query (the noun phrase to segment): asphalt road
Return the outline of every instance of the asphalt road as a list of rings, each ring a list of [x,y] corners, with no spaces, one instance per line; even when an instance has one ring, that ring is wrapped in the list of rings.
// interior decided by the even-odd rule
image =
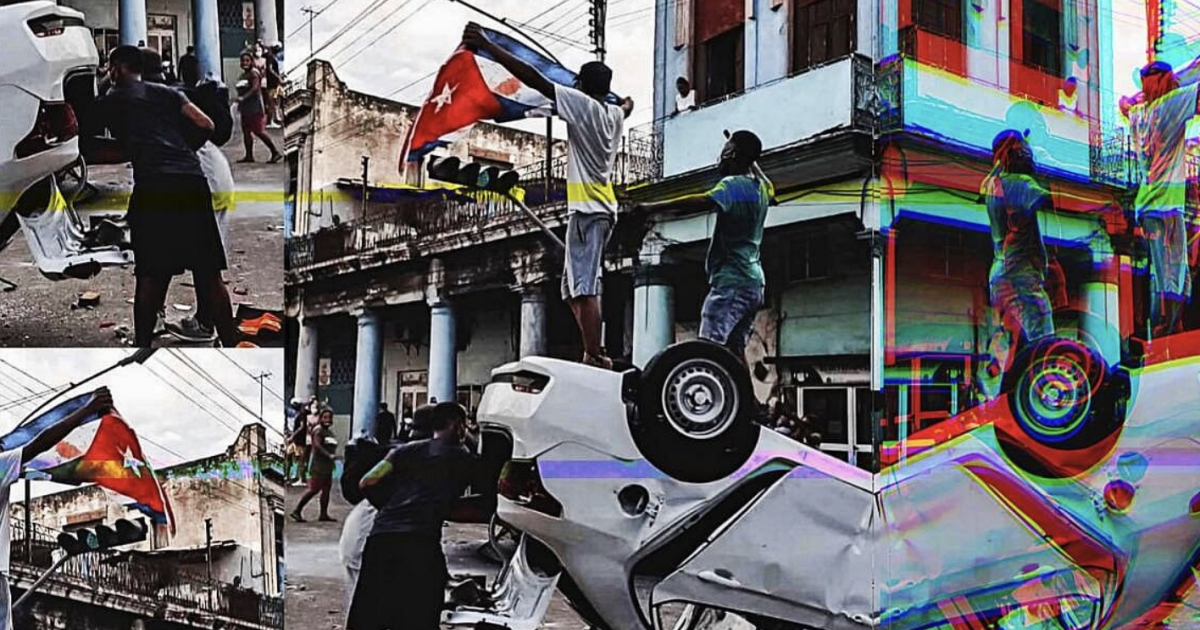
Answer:
[[[306,523],[296,523],[289,520],[285,529],[286,599],[285,627],[307,630],[341,630],[344,626],[347,605],[344,574],[338,553],[338,542],[345,519],[351,508],[341,497],[335,485],[329,513],[339,521],[335,523],[316,523],[317,505],[313,502],[305,510]],[[451,575],[482,574],[491,579],[500,568],[498,564],[481,556],[477,551],[487,538],[485,526],[450,524],[444,531],[444,550]],[[583,630],[587,627],[557,592],[542,627],[558,629]],[[302,488],[289,488],[287,502],[289,512],[296,504],[302,492]]]
[[[34,266],[23,234],[18,233],[0,254],[0,275],[20,285],[15,291],[0,293],[0,346],[41,347],[118,347],[126,344],[124,333],[132,334],[132,300],[135,283],[131,268],[108,268],[89,280],[46,280]],[[283,257],[282,200],[286,170],[284,163],[266,164],[267,150],[256,141],[256,157],[261,161],[253,164],[237,164],[243,153],[240,130],[236,130],[233,138],[221,149],[230,161],[238,188],[238,205],[229,218],[229,267],[225,275],[233,302],[273,310],[283,309]],[[76,207],[86,222],[87,214],[123,212],[132,183],[132,170],[122,164],[90,167],[89,178],[100,194]],[[167,318],[172,321],[193,313],[195,298],[188,275],[175,279],[167,299]],[[100,303],[93,308],[71,309],[80,294],[88,290],[100,293]],[[269,130],[276,144],[282,149],[282,130]],[[160,345],[175,345],[173,338],[160,337]]]

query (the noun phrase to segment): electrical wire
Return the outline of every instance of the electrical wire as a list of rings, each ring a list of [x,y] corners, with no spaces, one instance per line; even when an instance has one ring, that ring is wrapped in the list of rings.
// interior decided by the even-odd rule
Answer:
[[[341,65],[347,65],[351,61],[356,58],[364,52],[370,49],[376,42],[390,34],[410,19],[418,14],[426,6],[433,0],[425,0],[421,5],[416,8],[414,12],[403,18],[396,23],[387,30],[369,42],[365,46],[348,58],[343,61]]]
[[[390,18],[399,13],[411,4],[413,0],[404,0],[385,15],[372,23],[370,27],[364,32],[360,34],[354,39],[346,43],[346,45],[334,52],[328,54],[327,57],[331,63],[335,61],[337,56],[345,52],[359,43],[376,29],[385,24]],[[347,61],[342,61],[339,65],[346,65]],[[401,24],[406,19],[402,17]]]
[[[239,370],[248,376],[252,380],[259,382],[259,377],[253,374],[230,357],[224,352],[216,353]],[[262,384],[263,388],[269,393],[281,402],[286,402],[281,395]]]
[[[372,2],[357,14],[341,28],[314,50],[304,59],[285,72],[285,74],[290,74],[299,68],[305,65],[323,51],[359,24],[368,17],[376,10],[391,0],[372,0]]]

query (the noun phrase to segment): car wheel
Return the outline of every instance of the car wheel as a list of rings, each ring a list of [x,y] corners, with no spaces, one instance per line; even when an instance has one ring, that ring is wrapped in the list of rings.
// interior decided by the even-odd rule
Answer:
[[[1035,341],[1018,355],[1004,381],[1004,389],[1016,428],[1015,435],[1004,435],[1000,441],[1012,460],[1028,472],[1049,477],[1072,475],[1095,464],[1094,460],[1099,454],[1091,449],[1115,435],[1123,422],[1124,392],[1101,356],[1085,344],[1075,340],[1052,337]],[[1055,466],[1046,465],[1044,455],[1057,453]]]
[[[712,342],[697,340],[672,345],[651,360],[643,372],[638,395],[637,413],[632,418],[633,435],[639,449],[650,463],[675,479],[696,483],[712,482],[732,474],[748,460],[757,442],[759,431],[754,422],[757,403],[748,371],[727,349]]]

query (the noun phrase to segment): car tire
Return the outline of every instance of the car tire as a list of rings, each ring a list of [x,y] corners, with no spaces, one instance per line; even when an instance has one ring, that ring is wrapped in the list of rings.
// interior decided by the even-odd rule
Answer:
[[[669,346],[651,360],[643,371],[637,397],[637,409],[630,420],[634,441],[647,461],[674,479],[694,483],[708,483],[727,477],[743,465],[754,451],[759,435],[759,427],[752,421],[756,417],[757,403],[748,371],[740,361],[724,347],[708,341],[694,340]]]
[[[1020,352],[1004,379],[1003,389],[1017,429],[1017,435],[1008,435],[1001,440],[1012,459],[1028,472],[1046,476],[1062,476],[1034,463],[1024,447],[1041,452],[1084,451],[1113,436],[1122,426],[1125,389],[1118,386],[1121,379],[1114,378],[1103,358],[1086,344],[1070,339],[1048,337],[1035,341]],[[1096,462],[1082,462],[1087,466]],[[1070,470],[1078,471],[1078,464]]]

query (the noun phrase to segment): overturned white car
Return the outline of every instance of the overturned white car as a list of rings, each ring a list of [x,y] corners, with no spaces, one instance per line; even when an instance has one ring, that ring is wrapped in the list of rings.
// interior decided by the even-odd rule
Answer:
[[[445,615],[449,624],[531,630],[539,626],[556,586],[592,627],[609,629],[782,628],[1049,628],[1064,629],[1140,627],[1168,616],[1192,586],[1200,546],[1200,336],[1175,338],[1173,348],[1102,375],[1080,361],[1088,352],[1072,342],[1047,347],[1030,369],[1046,372],[1021,380],[994,405],[976,411],[959,435],[872,475],[752,422],[754,402],[748,377],[729,353],[704,341],[669,347],[639,372],[614,373],[551,359],[529,358],[496,369],[478,410],[486,459],[501,466],[497,517],[524,534],[522,544],[483,603],[459,605]],[[1044,407],[1040,434],[1029,422],[1013,421],[1031,402]],[[1074,464],[1059,470],[1037,458],[1047,456]]]
[[[87,116],[96,97],[97,50],[81,13],[45,0],[0,5],[0,39],[5,53],[0,57],[0,174],[0,249],[4,248],[19,231],[23,231],[37,267],[50,279],[91,276],[106,266],[129,264],[133,257],[124,245],[122,230],[106,221],[86,226],[72,208],[73,197],[86,182],[86,167],[80,155],[79,139],[81,130],[93,126]]]

